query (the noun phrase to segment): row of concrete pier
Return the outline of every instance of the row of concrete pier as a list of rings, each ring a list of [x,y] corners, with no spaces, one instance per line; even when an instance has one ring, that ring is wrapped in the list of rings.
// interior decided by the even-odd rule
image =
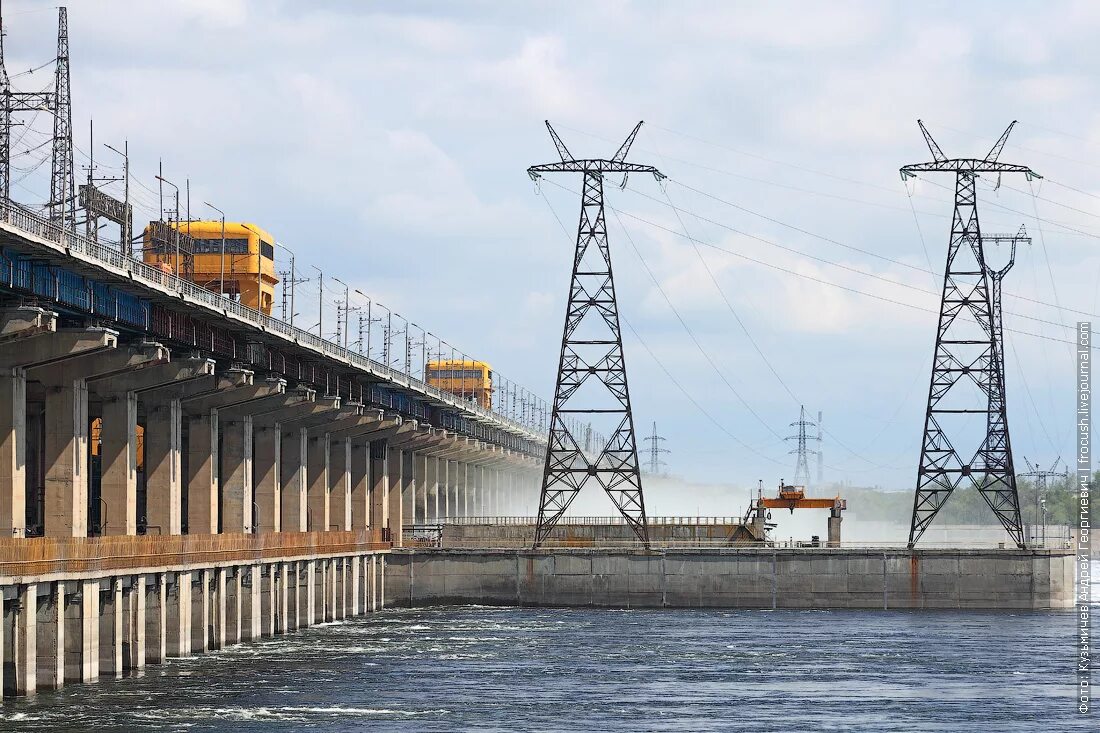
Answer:
[[[127,337],[108,328],[66,322],[48,310],[25,305],[0,311],[0,533],[0,589],[3,595],[3,688],[7,694],[29,694],[40,688],[124,674],[141,666],[375,609],[381,605],[381,554],[405,542],[404,528],[443,521],[445,517],[510,513],[535,504],[540,466],[532,457],[385,410],[322,394],[306,373],[297,384],[238,363],[221,364],[201,355],[173,354],[161,343]]]

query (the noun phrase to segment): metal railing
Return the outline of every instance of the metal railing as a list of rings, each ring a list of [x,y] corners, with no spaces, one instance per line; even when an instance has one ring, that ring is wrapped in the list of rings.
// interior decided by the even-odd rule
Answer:
[[[546,442],[546,436],[534,426],[521,423],[499,412],[459,398],[412,376],[320,336],[226,298],[184,279],[73,232],[65,230],[40,215],[26,209],[15,202],[0,199],[0,215],[4,222],[26,234],[63,248],[71,255],[77,254],[117,270],[117,274],[147,286],[159,289],[188,302],[206,307],[304,347],[410,390],[431,398],[471,417],[495,424],[504,429],[538,442]]]
[[[651,526],[698,526],[743,524],[738,516],[647,516],[647,524]],[[533,516],[467,516],[463,517],[443,517],[438,520],[439,524],[468,525],[534,526],[538,520]],[[621,516],[578,516],[564,515],[558,523],[558,526],[584,525],[627,525],[626,520]]]

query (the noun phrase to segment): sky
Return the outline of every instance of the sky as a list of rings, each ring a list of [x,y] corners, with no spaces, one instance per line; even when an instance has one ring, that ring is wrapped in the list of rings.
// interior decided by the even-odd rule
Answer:
[[[530,181],[525,168],[557,159],[543,121],[549,118],[575,156],[610,157],[638,120],[646,121],[628,159],[660,168],[666,182],[640,176],[607,182],[608,223],[635,419],[639,435],[663,435],[668,473],[699,484],[747,487],[793,477],[792,421],[823,412],[824,480],[911,491],[915,480],[952,202],[951,176],[933,173],[903,184],[898,167],[931,159],[915,120],[921,118],[948,156],[981,157],[1011,121],[1019,120],[1000,159],[1030,166],[1044,179],[982,178],[978,189],[983,232],[1030,232],[1005,283],[1006,371],[1014,455],[1046,466],[1074,450],[1073,325],[1100,312],[1100,188],[1093,184],[1100,163],[1099,6],[1092,2],[796,3],[676,2],[496,3],[75,0],[69,7],[74,127],[80,167],[94,148],[98,176],[119,175],[120,157],[102,146],[129,144],[139,221],[158,216],[157,165],[178,185],[190,179],[192,216],[213,217],[204,201],[273,232],[308,281],[297,288],[298,313],[318,307],[314,265],[326,274],[324,331],[332,334],[339,279],[547,399],[553,391],[579,202],[575,174]],[[51,68],[28,74],[53,56],[57,10],[45,3],[7,1],[3,4],[7,69],[17,90],[46,89]],[[17,198],[32,206],[45,200],[49,118],[25,115],[25,134],[16,133]]]

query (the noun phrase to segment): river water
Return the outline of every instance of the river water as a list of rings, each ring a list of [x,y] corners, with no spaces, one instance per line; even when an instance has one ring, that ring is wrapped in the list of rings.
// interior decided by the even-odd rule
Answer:
[[[977,612],[590,610],[455,607],[426,610],[392,610],[352,621],[318,626],[289,636],[152,667],[141,677],[83,685],[4,703],[0,730],[53,731],[664,731],[905,731],[1030,732],[1090,730],[1074,712],[1074,616],[1070,613],[981,613]]]

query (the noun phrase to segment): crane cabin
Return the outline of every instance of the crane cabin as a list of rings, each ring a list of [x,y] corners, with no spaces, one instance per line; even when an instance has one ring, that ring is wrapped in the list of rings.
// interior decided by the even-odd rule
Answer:
[[[198,220],[193,221],[153,222],[145,228],[143,240],[143,259],[146,263],[180,276],[213,292],[224,293],[226,297],[268,315],[272,312],[275,288],[279,281],[275,273],[273,236],[254,224],[239,222],[224,222],[224,239],[221,220]]]

